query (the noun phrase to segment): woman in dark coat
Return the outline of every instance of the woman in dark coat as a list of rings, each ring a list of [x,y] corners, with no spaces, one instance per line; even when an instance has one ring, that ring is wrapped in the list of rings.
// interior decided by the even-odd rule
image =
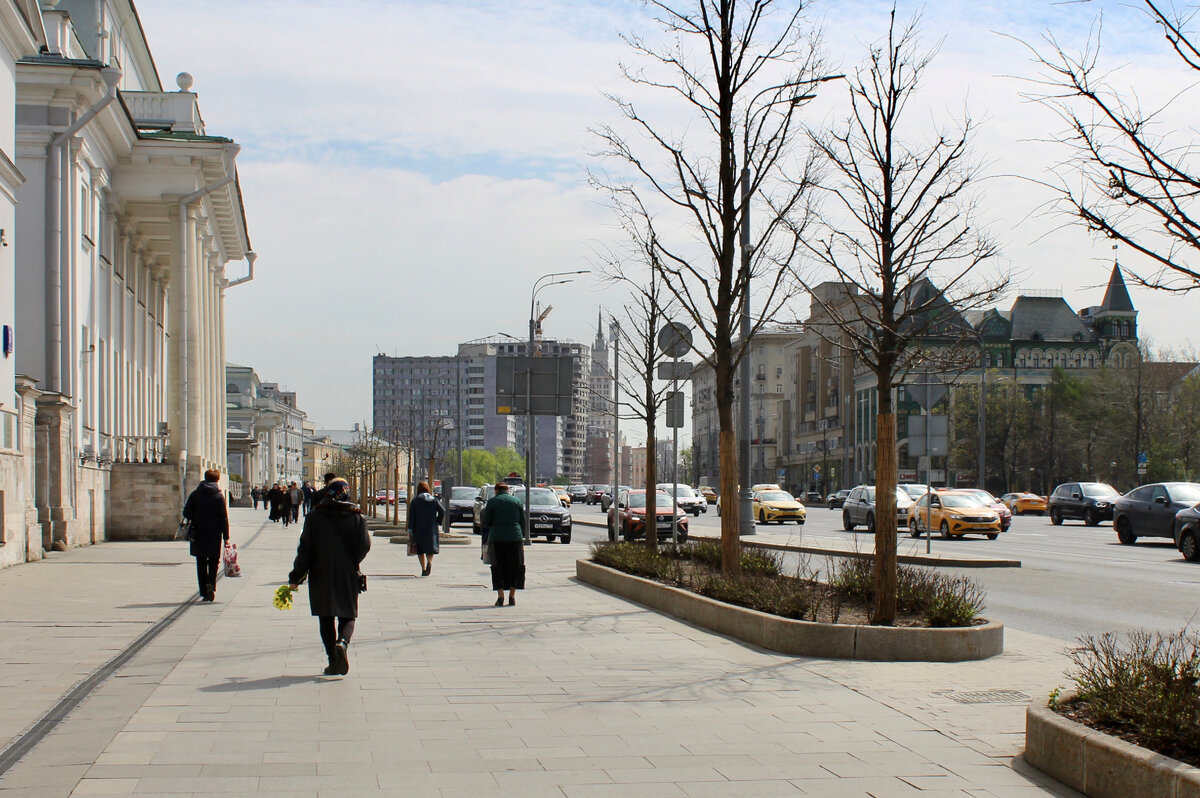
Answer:
[[[481,515],[481,523],[488,531],[488,550],[490,558],[493,588],[497,593],[496,606],[504,606],[504,591],[508,590],[508,606],[515,605],[515,590],[525,588],[525,572],[523,534],[525,515],[523,503],[509,493],[507,483],[501,482],[495,485],[495,493],[485,506]]]
[[[282,512],[283,491],[277,482],[272,487],[268,493],[268,500],[270,511],[269,519],[274,522],[280,520]]]
[[[294,590],[307,579],[309,583],[309,599],[311,614],[319,618],[320,634],[329,660],[324,675],[346,675],[349,669],[348,650],[358,612],[358,597],[360,586],[359,565],[368,553],[371,543],[365,520],[358,505],[350,499],[348,483],[343,479],[335,479],[327,488],[324,498],[305,519],[293,568],[287,581]]]
[[[439,552],[439,530],[444,514],[441,503],[431,494],[427,483],[423,481],[418,484],[416,495],[410,503],[407,512],[407,526],[410,536],[410,540],[414,543],[423,576],[428,576],[431,572],[433,556]]]
[[[216,468],[205,471],[203,482],[190,495],[183,510],[183,516],[191,521],[191,534],[190,553],[196,560],[199,591],[204,601],[211,602],[215,600],[215,586],[223,543],[229,541],[229,528],[227,503],[219,487],[220,473]]]

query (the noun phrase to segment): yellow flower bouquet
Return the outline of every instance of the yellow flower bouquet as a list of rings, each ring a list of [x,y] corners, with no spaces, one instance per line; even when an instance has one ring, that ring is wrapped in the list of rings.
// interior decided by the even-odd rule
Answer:
[[[273,603],[274,607],[279,610],[289,610],[293,608],[293,595],[295,591],[288,585],[282,585],[274,592]]]

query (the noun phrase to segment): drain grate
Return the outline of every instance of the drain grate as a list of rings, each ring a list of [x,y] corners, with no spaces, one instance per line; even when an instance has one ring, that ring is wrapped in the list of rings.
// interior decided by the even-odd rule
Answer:
[[[439,584],[436,586],[440,588],[453,589],[489,589],[488,586],[481,584]]]
[[[997,689],[990,690],[967,692],[952,692],[943,694],[947,698],[961,704],[1014,703],[1023,703],[1032,700],[1029,696],[1021,692],[1013,690]]]

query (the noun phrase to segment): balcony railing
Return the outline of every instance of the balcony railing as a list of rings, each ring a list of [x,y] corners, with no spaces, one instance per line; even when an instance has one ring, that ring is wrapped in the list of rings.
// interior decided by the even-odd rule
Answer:
[[[204,134],[204,124],[200,114],[195,93],[182,92],[122,92],[121,97],[138,127],[144,129],[161,129],[199,134]]]
[[[168,438],[160,436],[113,436],[112,441],[112,458],[115,463],[163,463],[167,462],[168,444]]]

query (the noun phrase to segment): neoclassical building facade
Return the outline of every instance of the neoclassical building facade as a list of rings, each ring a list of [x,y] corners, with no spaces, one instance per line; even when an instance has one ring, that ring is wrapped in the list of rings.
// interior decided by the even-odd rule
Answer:
[[[238,144],[206,131],[189,75],[179,75],[177,92],[164,90],[131,0],[63,0],[56,4],[20,4],[26,23],[43,41],[14,60],[13,76],[13,166],[24,180],[15,191],[16,209],[12,235],[15,350],[10,373],[27,412],[32,407],[32,435],[21,449],[34,486],[24,557],[5,553],[5,562],[36,558],[42,552],[117,537],[160,537],[173,533],[184,496],[206,468],[226,464],[224,328],[224,291],[247,278],[230,280],[225,268],[234,261],[253,260],[235,164]]]

